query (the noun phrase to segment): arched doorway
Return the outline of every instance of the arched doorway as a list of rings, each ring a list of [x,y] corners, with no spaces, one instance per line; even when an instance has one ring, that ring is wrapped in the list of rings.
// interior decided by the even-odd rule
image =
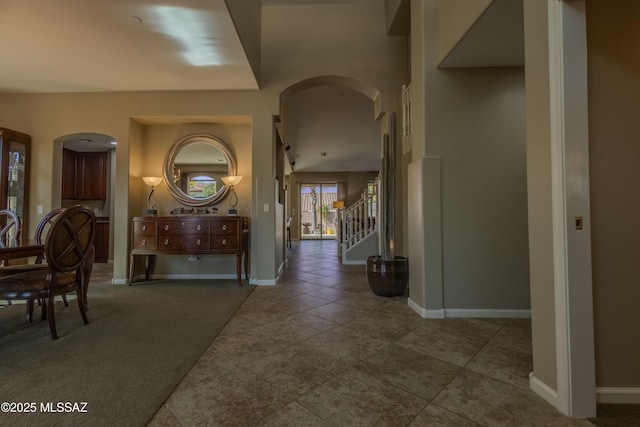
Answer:
[[[335,238],[337,231],[334,202],[347,207],[357,199],[376,175],[380,167],[381,137],[384,127],[383,114],[380,110],[380,93],[375,87],[359,80],[343,76],[319,76],[294,83],[280,94],[279,140],[284,146],[282,161],[286,164],[280,169],[287,171],[282,182],[286,183],[287,192],[283,225],[288,217],[292,218],[291,232],[293,240],[306,239]]]
[[[113,184],[116,158],[115,153],[117,142],[112,136],[99,133],[82,132],[65,135],[55,139],[54,144],[54,156],[52,203],[52,207],[66,207],[78,204],[86,205],[93,209],[98,223],[95,245],[96,249],[96,262],[107,262],[113,259],[113,231],[110,225],[113,217],[115,199],[114,194],[115,187]]]

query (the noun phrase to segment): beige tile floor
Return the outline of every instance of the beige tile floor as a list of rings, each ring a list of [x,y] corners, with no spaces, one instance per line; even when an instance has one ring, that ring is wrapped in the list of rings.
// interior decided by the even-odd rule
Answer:
[[[277,286],[257,287],[152,420],[150,426],[519,426],[592,426],[587,420],[570,420],[528,389],[528,374],[532,370],[530,321],[521,319],[461,319],[429,320],[421,318],[408,308],[405,298],[384,298],[373,295],[367,286],[364,266],[343,266],[337,261],[335,241],[301,241],[288,250],[288,261]]]

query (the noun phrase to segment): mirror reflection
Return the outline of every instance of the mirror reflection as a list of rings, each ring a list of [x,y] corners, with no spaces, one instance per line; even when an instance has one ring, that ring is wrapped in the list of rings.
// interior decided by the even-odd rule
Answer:
[[[222,182],[221,177],[229,175],[235,175],[236,171],[235,159],[229,149],[223,141],[211,135],[200,134],[186,136],[175,143],[167,154],[165,161],[164,173],[166,182],[170,191],[178,201],[188,206],[206,206],[214,204],[222,200],[230,189]]]
[[[215,147],[208,143],[196,141],[180,150],[175,159],[173,165],[174,181],[183,193],[194,198],[201,199],[214,196],[222,185],[221,177],[228,175],[228,163],[225,155]]]

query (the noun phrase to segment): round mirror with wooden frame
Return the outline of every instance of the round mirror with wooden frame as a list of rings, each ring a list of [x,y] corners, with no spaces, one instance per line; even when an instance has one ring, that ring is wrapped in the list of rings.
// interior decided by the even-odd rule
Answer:
[[[211,206],[223,200],[231,189],[223,183],[221,176],[237,175],[236,160],[229,148],[220,138],[207,134],[192,134],[184,137],[175,142],[165,156],[163,171],[165,181],[171,194],[182,204],[193,207]]]

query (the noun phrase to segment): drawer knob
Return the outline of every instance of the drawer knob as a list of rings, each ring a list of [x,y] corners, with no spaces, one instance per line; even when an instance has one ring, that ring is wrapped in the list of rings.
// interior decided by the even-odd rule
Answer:
[[[168,231],[170,227],[169,227],[168,223],[167,226],[166,224],[164,228],[166,232],[167,231]]]
[[[200,231],[201,229],[201,225],[197,225],[197,230]]]
[[[167,240],[166,238],[164,242],[164,243],[166,247],[169,243],[168,238]]]
[[[145,231],[147,230],[147,228],[146,224],[142,226],[142,230]]]
[[[144,245],[146,244],[146,240],[144,238],[141,242],[141,245],[145,246]]]
[[[225,223],[222,227],[223,230],[227,230],[227,226]]]
[[[227,243],[226,239],[223,239],[222,242],[223,245],[226,245]]]
[[[201,244],[201,240],[199,238],[196,242],[197,245],[200,245]]]

